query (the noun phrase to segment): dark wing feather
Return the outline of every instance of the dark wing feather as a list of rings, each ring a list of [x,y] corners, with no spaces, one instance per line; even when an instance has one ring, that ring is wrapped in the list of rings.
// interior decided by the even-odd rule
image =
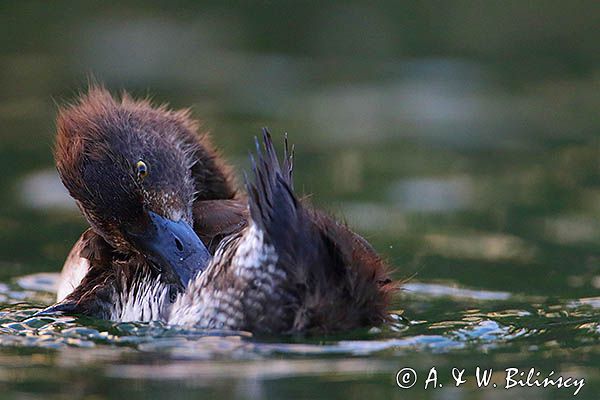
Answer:
[[[318,285],[311,284],[312,279],[325,280],[322,274],[326,271],[329,254],[315,224],[310,220],[310,215],[299,201],[292,189],[293,154],[285,140],[285,154],[283,162],[279,162],[270,134],[264,128],[262,140],[262,147],[256,139],[256,156],[251,158],[254,179],[252,183],[246,179],[250,217],[252,222],[263,234],[265,244],[272,246],[277,255],[276,272],[268,272],[267,265],[263,265],[262,272],[272,274],[270,290],[263,292],[260,296],[248,293],[248,298],[264,298],[261,317],[247,319],[255,325],[248,328],[254,331],[267,331],[274,332],[303,330],[307,324],[303,310],[310,291]]]
[[[280,165],[269,132],[263,128],[263,148],[255,137],[256,149],[256,157],[250,156],[255,180],[251,185],[246,178],[246,186],[249,197],[248,201],[249,205],[250,215],[254,223],[261,229],[269,233],[276,241],[278,236],[284,239],[290,238],[290,231],[294,231],[294,226],[299,216],[298,210],[299,204],[297,199],[292,190],[291,161],[291,156],[286,147],[286,157],[283,171]]]
[[[274,246],[279,258],[278,267],[294,276],[290,281],[290,285],[299,286],[305,285],[307,271],[311,264],[318,263],[322,250],[318,234],[308,215],[292,190],[293,152],[289,148],[286,137],[283,164],[279,162],[271,137],[267,129],[263,129],[262,146],[256,139],[256,156],[251,158],[254,182],[250,183],[246,180],[250,216],[254,224],[265,233],[265,240]]]

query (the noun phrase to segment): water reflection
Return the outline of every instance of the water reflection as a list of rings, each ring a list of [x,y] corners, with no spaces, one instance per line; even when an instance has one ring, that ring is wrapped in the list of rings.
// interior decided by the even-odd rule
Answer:
[[[55,170],[44,170],[35,172],[24,177],[21,186],[21,197],[23,204],[27,205],[35,209],[54,209],[72,211],[76,212],[78,210],[75,203],[64,186]]]
[[[182,1],[175,5],[142,3],[15,2],[2,6],[0,46],[0,249],[0,391],[8,398],[239,398],[419,398],[486,399],[504,398],[507,392],[445,386],[438,391],[398,391],[392,376],[402,366],[414,366],[421,375],[433,365],[444,367],[481,365],[495,368],[539,366],[587,378],[587,385],[578,397],[595,398],[600,386],[598,335],[600,272],[600,170],[597,2],[508,2],[482,5],[477,2],[381,2],[366,4],[288,2],[219,4]],[[187,332],[155,324],[114,324],[68,318],[33,319],[32,312],[53,301],[53,275],[29,275],[57,271],[85,226],[52,169],[53,120],[57,105],[71,99],[92,74],[115,91],[122,89],[193,110],[239,172],[247,166],[247,151],[260,127],[268,124],[276,135],[286,131],[297,146],[296,188],[364,234],[397,269],[396,277],[409,280],[393,307],[399,316],[392,325],[340,338],[254,338],[240,332]],[[552,391],[513,390],[510,396],[549,399],[558,395]]]
[[[390,196],[397,205],[402,208],[410,211],[425,212],[450,212],[468,208],[473,200],[473,185],[468,177],[445,177],[443,178],[425,178],[404,180],[392,185],[390,192]]]
[[[361,381],[370,376],[386,380],[409,361],[413,367],[426,369],[427,362],[413,358],[416,350],[427,350],[429,362],[441,367],[446,365],[441,356],[453,358],[452,353],[470,350],[487,353],[502,350],[496,363],[515,365],[531,362],[531,357],[522,348],[544,352],[554,352],[565,346],[576,348],[599,338],[598,324],[591,321],[600,317],[597,298],[584,298],[556,304],[540,303],[535,310],[529,305],[537,301],[508,293],[482,291],[443,285],[412,282],[405,287],[401,304],[407,306],[404,313],[408,318],[398,318],[397,322],[383,329],[359,333],[355,339],[317,338],[290,338],[288,343],[268,338],[256,338],[245,332],[209,332],[165,326],[159,323],[117,323],[67,317],[32,317],[33,313],[40,309],[30,305],[51,294],[59,274],[38,274],[19,278],[15,287],[1,286],[0,293],[13,302],[19,298],[29,303],[0,310],[0,346],[5,349],[51,349],[56,352],[38,356],[33,361],[29,356],[5,353],[0,361],[24,368],[25,376],[0,375],[0,381],[34,379],[33,364],[43,369],[60,367],[63,371],[98,370],[102,380],[132,381],[185,382],[187,388],[214,388],[220,382],[237,382],[244,387],[249,384],[263,397],[272,387],[272,382],[309,378]],[[585,377],[588,383],[597,381],[598,375],[589,371],[561,368],[574,376]],[[455,302],[462,307],[447,307],[450,302]],[[396,356],[406,361],[399,362]]]

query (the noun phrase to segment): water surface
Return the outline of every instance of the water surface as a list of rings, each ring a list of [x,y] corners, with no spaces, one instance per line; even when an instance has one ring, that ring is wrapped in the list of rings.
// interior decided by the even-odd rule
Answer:
[[[595,399],[600,387],[600,119],[597,2],[509,2],[483,7],[477,2],[376,2],[368,5],[357,2],[285,2],[265,4],[178,1],[170,3],[121,2],[11,2],[0,6],[0,284],[0,397],[8,399],[125,398],[426,398],[431,399],[572,398],[572,389],[503,388],[503,370],[509,367],[586,379],[578,398]],[[396,321],[387,326],[328,337],[255,337],[244,332],[203,332],[154,324],[114,323],[83,318],[31,316],[54,299],[53,286],[68,250],[87,226],[54,173],[51,151],[56,105],[73,98],[92,74],[117,93],[120,89],[193,110],[238,172],[248,168],[247,153],[262,126],[269,126],[276,138],[287,131],[297,150],[296,187],[318,205],[347,221],[396,267],[395,277],[407,282],[392,306]],[[420,378],[414,389],[402,390],[396,384],[396,372],[407,367],[415,370]],[[494,369],[497,388],[476,388],[475,367]],[[425,377],[435,365],[442,387],[424,390]],[[455,388],[451,368],[464,368],[468,382]]]

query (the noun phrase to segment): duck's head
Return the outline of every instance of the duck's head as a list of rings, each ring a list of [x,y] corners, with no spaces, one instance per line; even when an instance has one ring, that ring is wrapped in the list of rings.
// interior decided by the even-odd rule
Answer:
[[[115,100],[105,89],[94,87],[75,103],[60,110],[57,122],[57,135],[55,151],[56,165],[63,182],[94,230],[119,253],[143,255],[159,268],[164,277],[186,284],[190,278],[205,267],[209,259],[208,251],[192,229],[192,203],[197,192],[204,190],[192,175],[192,168],[197,159],[200,143],[194,139],[196,127],[185,112],[170,111],[164,107],[154,108],[146,101],[135,101],[126,95],[120,100]]]

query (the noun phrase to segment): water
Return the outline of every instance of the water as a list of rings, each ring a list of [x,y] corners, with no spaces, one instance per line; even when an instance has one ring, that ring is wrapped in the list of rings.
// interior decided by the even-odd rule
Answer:
[[[17,2],[0,5],[0,197],[0,399],[131,398],[416,398],[431,399],[572,398],[574,388],[504,388],[506,368],[572,377],[586,381],[577,397],[595,399],[600,386],[600,168],[597,11],[595,2],[575,4],[503,2],[503,7],[458,1],[430,6],[423,2],[329,3],[236,4],[181,2],[165,5],[134,2],[110,6],[100,2]],[[84,87],[90,73],[116,91],[122,88],[180,108],[190,106],[238,171],[248,168],[247,154],[260,127],[268,125],[276,137],[286,131],[297,150],[296,188],[312,195],[313,202],[346,220],[396,267],[395,277],[407,281],[391,306],[396,320],[387,326],[324,337],[256,337],[244,332],[203,332],[153,324],[113,323],[82,318],[32,317],[36,311],[53,302],[55,281],[67,253],[86,225],[54,173],[51,151],[56,106]],[[413,367],[419,378],[413,389],[399,389],[395,373]],[[476,387],[476,367],[495,370],[488,388]],[[464,369],[467,382],[455,388],[452,368]],[[442,387],[423,387],[434,366]]]
[[[437,284],[407,284],[396,305],[406,305],[402,316],[396,314],[396,322],[380,329],[367,330],[337,337],[307,338],[257,338],[246,332],[210,332],[168,327],[158,323],[113,323],[73,317],[33,317],[37,303],[46,301],[57,274],[41,274],[22,278],[14,285],[2,285],[0,294],[10,306],[0,310],[0,345],[2,349],[2,384],[9,392],[53,394],[58,397],[75,393],[90,395],[173,396],[231,396],[239,398],[312,396],[345,397],[350,393],[365,393],[371,387],[376,387],[378,396],[401,396],[394,382],[396,371],[409,366],[421,375],[421,385],[433,365],[439,372],[440,388],[430,390],[440,396],[456,396],[470,398],[493,395],[494,388],[476,389],[473,382],[460,389],[452,388],[452,368],[466,369],[464,377],[475,381],[475,366],[487,369],[519,368],[526,372],[533,366],[545,377],[553,370],[563,375],[586,379],[583,394],[593,392],[600,378],[593,362],[585,360],[594,352],[600,331],[600,297],[561,301]],[[574,392],[567,390],[533,390],[510,390],[536,398],[556,398],[557,392],[567,399]],[[70,383],[56,391],[54,383],[57,379]],[[311,382],[327,383],[327,389],[315,387]],[[44,392],[43,385],[54,388]],[[494,379],[500,387],[503,379]],[[412,395],[424,390],[412,389]]]

